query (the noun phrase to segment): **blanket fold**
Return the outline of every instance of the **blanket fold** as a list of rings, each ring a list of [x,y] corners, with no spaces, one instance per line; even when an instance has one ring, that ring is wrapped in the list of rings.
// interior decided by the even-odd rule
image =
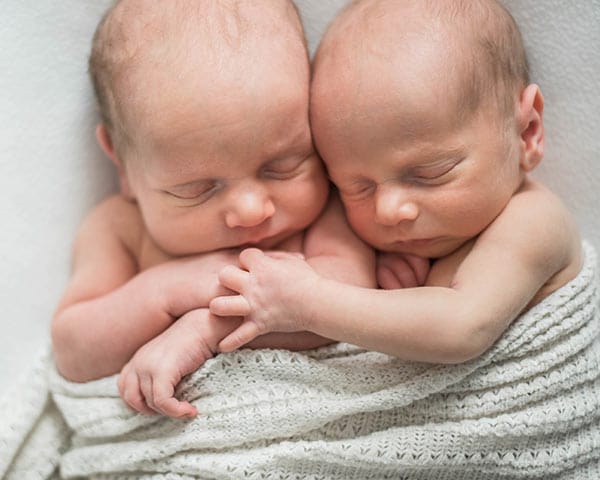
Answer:
[[[28,403],[33,413],[25,424],[14,419],[12,435],[0,440],[0,473],[6,478],[49,478],[60,462],[60,478],[135,479],[445,479],[600,479],[600,315],[596,254],[589,244],[585,244],[585,263],[578,277],[517,319],[491,349],[478,358],[460,365],[435,365],[404,362],[396,358],[344,344],[298,353],[276,350],[244,350],[215,357],[182,381],[177,394],[193,402],[200,414],[189,421],[139,415],[128,409],[118,397],[115,376],[84,384],[68,383],[56,373],[49,358],[44,358],[32,381]],[[53,445],[51,453],[37,459],[39,476],[28,476],[32,461],[28,449],[44,440]]]

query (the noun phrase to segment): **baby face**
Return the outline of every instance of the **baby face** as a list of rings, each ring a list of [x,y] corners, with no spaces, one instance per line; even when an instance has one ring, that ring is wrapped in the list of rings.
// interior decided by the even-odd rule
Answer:
[[[328,182],[321,162],[314,149],[308,122],[308,89],[306,81],[272,78],[236,90],[222,89],[219,94],[201,95],[194,86],[179,85],[171,89],[156,82],[152,95],[144,103],[142,122],[136,127],[134,145],[125,162],[130,187],[142,213],[148,231],[156,243],[167,252],[174,255],[186,255],[224,248],[254,245],[264,249],[273,248],[286,238],[302,230],[315,220],[325,205],[328,194]]]
[[[362,239],[382,251],[399,252],[435,258],[447,255],[483,231],[503,209],[522,181],[523,175],[519,167],[516,128],[512,134],[492,107],[483,107],[465,119],[444,102],[445,89],[433,91],[418,82],[407,82],[394,88],[379,76],[373,75],[371,85],[362,81],[360,94],[351,88],[334,87],[328,77],[317,74],[314,83],[311,115],[315,142],[333,181],[338,187],[351,225]]]

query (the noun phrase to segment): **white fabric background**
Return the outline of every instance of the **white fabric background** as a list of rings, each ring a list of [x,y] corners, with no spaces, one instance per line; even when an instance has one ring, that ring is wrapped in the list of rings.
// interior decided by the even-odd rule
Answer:
[[[0,306],[3,318],[0,327],[0,390],[12,383],[16,375],[26,369],[35,353],[48,338],[48,327],[53,310],[68,278],[70,245],[77,226],[87,210],[116,186],[111,168],[94,143],[93,128],[96,120],[93,100],[86,72],[86,62],[92,31],[110,0],[83,1],[79,0],[3,0],[0,4],[0,253]],[[600,248],[600,172],[597,166],[600,159],[600,54],[600,0],[565,2],[558,0],[506,0],[520,23],[529,49],[534,81],[540,82],[546,100],[547,154],[536,175],[561,195],[576,215],[584,235]],[[311,49],[315,47],[320,33],[345,0],[297,0],[304,16]]]

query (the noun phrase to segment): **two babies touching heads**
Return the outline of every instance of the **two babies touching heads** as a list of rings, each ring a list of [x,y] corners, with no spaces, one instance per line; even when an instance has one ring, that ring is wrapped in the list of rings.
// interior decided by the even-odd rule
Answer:
[[[521,35],[511,15],[495,0],[360,0],[350,3],[328,27],[311,66],[299,12],[290,0],[162,1],[118,0],[96,29],[89,67],[103,118],[96,132],[100,146],[117,168],[121,192],[103,201],[87,216],[75,239],[72,277],[52,322],[54,355],[60,374],[73,381],[86,381],[119,372],[119,390],[125,402],[137,411],[181,418],[197,415],[194,405],[174,397],[177,383],[213,355],[242,347],[305,350],[341,340],[412,361],[462,363],[485,352],[520,314],[575,277],[582,265],[581,243],[573,220],[559,199],[528,175],[542,159],[544,145],[543,98],[538,86],[530,82]]]

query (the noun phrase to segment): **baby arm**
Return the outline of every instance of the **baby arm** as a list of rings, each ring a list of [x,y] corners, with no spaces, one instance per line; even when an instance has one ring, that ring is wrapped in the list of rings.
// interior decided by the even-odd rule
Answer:
[[[352,231],[347,223],[341,204],[337,196],[332,195],[329,203],[323,214],[307,232],[304,243],[304,254],[307,266],[320,277],[334,280],[346,284],[370,288],[376,288],[375,269],[375,255],[373,250],[362,242]],[[253,339],[260,335],[258,326],[250,321],[245,321],[239,328],[225,338],[219,345],[220,351],[231,351],[248,343],[251,347],[257,342]],[[246,305],[243,297],[220,298],[211,307],[216,314],[226,315],[220,308],[220,303],[232,305]],[[273,288],[290,289],[295,289],[295,276],[286,274],[283,268],[277,285],[272,284]],[[315,332],[304,332],[307,337],[303,341],[320,345],[332,343],[331,337],[319,335]],[[281,252],[273,252],[268,255],[280,258],[293,257],[289,253]],[[269,332],[280,332],[303,331],[283,328],[267,330]],[[228,274],[226,270],[219,276],[227,283]],[[286,316],[295,316],[293,311],[280,312]],[[279,336],[284,339],[291,337],[287,334]],[[264,338],[270,337],[260,337],[259,342]]]
[[[118,372],[138,348],[169,327],[176,318],[193,309],[207,306],[209,301],[219,290],[216,272],[226,264],[237,262],[237,255],[232,252],[222,252],[168,262],[138,273],[137,263],[128,246],[129,240],[124,233],[135,220],[124,200],[113,197],[98,206],[84,222],[75,241],[72,278],[54,317],[52,325],[52,336],[54,356],[59,371],[69,380],[83,382]]]
[[[437,261],[432,268],[430,278],[448,278],[446,283],[422,287],[393,290],[379,290],[356,287],[321,277],[301,259],[282,255],[270,257],[255,249],[245,250],[240,256],[241,269],[226,267],[219,276],[223,284],[242,294],[238,297],[221,298],[211,301],[212,313],[245,316],[244,324],[253,323],[257,332],[309,330],[321,335],[397,356],[406,360],[447,363],[459,363],[478,356],[491,346],[516,317],[529,305],[541,289],[565,270],[577,271],[579,240],[574,228],[562,209],[542,194],[525,192],[512,200],[499,217],[476,239],[468,252],[459,251]],[[290,278],[294,288],[284,288]]]
[[[186,401],[181,401],[175,398],[175,387],[184,376],[194,371],[216,353],[219,340],[241,323],[241,319],[229,319],[225,322],[212,316],[207,308],[188,311],[169,328],[141,347],[123,368],[118,380],[118,386],[121,397],[130,407],[139,412],[149,414],[159,413],[174,418],[194,417],[197,412],[195,407]]]
[[[165,331],[141,347],[123,369],[119,378],[119,389],[122,397],[129,406],[142,413],[158,413],[176,418],[191,417],[197,413],[195,407],[188,403],[174,398],[175,388],[183,376],[197,369],[223,346],[229,351],[246,344],[249,348],[285,348],[295,350],[314,348],[331,343],[331,340],[310,332],[281,333],[272,331],[255,339],[249,344],[241,336],[232,347],[220,341],[225,338],[235,338],[242,321],[241,317],[234,317],[224,320],[211,315],[207,309],[197,309],[185,314]],[[341,206],[334,198],[324,212],[306,234],[304,241],[304,253],[310,266],[324,277],[367,287],[375,287],[374,252],[358,239],[351,231],[345,220]]]
[[[321,276],[353,285],[368,287],[376,287],[375,270],[375,256],[374,251],[358,238],[350,228],[346,220],[342,205],[336,194],[332,193],[326,209],[316,222],[307,230],[304,242],[303,252],[307,262]],[[259,337],[248,344],[252,348],[284,348],[292,350],[304,350],[332,344],[333,340],[307,331],[292,334],[275,332]],[[239,338],[229,346],[226,341],[219,346],[229,351],[238,348],[243,345],[243,339]],[[235,338],[238,332],[231,338]]]

